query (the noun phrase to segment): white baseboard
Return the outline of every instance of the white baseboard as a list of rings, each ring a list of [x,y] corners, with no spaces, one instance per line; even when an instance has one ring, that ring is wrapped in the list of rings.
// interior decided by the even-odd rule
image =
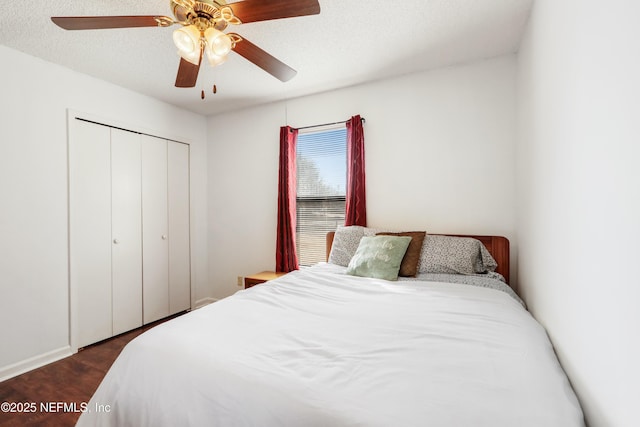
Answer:
[[[206,297],[195,302],[195,309],[197,309],[205,306],[215,302],[220,300],[215,298],[210,297]]]
[[[72,355],[73,353],[70,346],[67,346],[36,356],[24,360],[4,367],[0,367],[0,382],[51,363]]]
[[[70,345],[55,350],[20,361],[4,367],[0,367],[0,382],[4,381],[19,375],[65,358],[74,354]],[[195,309],[197,309],[218,301],[219,299],[210,297],[206,297],[195,302]]]

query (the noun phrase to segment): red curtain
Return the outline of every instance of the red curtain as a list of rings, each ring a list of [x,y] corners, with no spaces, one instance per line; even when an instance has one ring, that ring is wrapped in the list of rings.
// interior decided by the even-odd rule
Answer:
[[[298,130],[287,126],[280,129],[280,150],[278,192],[278,209],[276,255],[276,272],[289,272],[298,269],[298,260],[296,250],[296,143]]]
[[[365,168],[364,135],[361,116],[356,115],[346,122],[347,134],[347,177],[346,200],[345,226],[355,225],[366,226],[366,203],[365,180]]]

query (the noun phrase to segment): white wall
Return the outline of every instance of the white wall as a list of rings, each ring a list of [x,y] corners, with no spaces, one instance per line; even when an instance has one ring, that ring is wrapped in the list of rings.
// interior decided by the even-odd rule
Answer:
[[[3,65],[0,69],[0,101],[2,108],[0,119],[0,322],[0,378],[64,355],[69,346],[69,312],[67,194],[67,108],[83,112],[138,130],[144,130],[191,144],[191,184],[193,231],[192,254],[196,299],[211,295],[207,280],[206,229],[206,122],[205,118],[7,48],[0,46]]]
[[[515,250],[515,165],[515,56],[505,57],[422,73],[215,116],[208,119],[209,209],[209,257],[210,277],[218,299],[237,291],[236,277],[274,268],[275,256],[279,127],[286,123],[295,127],[345,120],[358,113],[366,118],[365,130],[368,221],[370,226],[457,233],[496,234],[509,236]]]
[[[517,180],[518,202],[519,287],[532,313],[546,328],[562,363],[578,395],[590,426],[624,427],[640,425],[640,415],[637,406],[640,401],[640,309],[640,279],[636,268],[640,259],[640,128],[638,116],[640,109],[640,3],[632,1],[536,0],[529,26],[520,51],[518,67],[519,131]]]

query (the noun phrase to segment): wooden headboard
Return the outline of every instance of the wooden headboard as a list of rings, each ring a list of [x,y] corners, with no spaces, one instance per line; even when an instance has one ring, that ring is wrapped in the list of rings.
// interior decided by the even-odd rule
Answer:
[[[474,238],[481,241],[494,258],[498,265],[496,271],[504,277],[507,283],[509,283],[510,264],[509,251],[509,241],[506,237],[500,236],[492,236],[462,235],[452,234],[449,236],[466,237]],[[326,236],[326,259],[328,260],[334,237],[335,232],[329,232]]]

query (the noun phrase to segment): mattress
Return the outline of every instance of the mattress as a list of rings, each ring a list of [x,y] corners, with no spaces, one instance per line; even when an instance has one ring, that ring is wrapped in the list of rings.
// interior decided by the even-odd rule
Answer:
[[[509,292],[487,286],[417,279],[393,282],[345,275],[344,268],[324,263],[251,288],[153,328],[128,344],[110,369],[79,421],[78,426],[411,426],[532,426],[559,427],[584,426],[583,416],[574,393],[556,357],[545,331]]]

